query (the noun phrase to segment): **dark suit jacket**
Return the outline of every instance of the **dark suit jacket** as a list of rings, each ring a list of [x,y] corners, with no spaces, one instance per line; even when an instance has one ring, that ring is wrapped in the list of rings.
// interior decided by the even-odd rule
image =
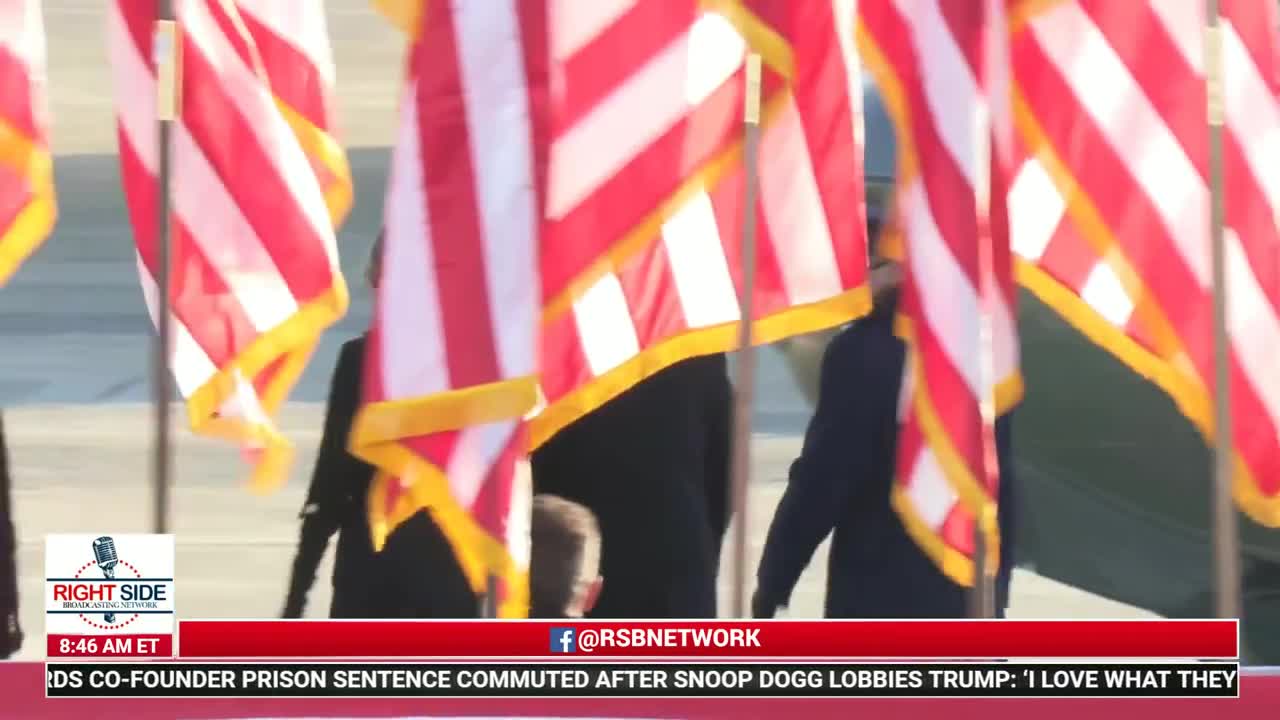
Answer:
[[[728,492],[731,389],[724,355],[713,355],[680,362],[647,379],[566,428],[532,454],[534,491],[562,496],[586,506],[597,516],[602,538],[601,573],[604,579],[601,594],[589,618],[703,618],[716,616],[716,580],[721,543],[729,517]]]
[[[374,553],[367,518],[367,494],[376,470],[347,451],[348,437],[361,400],[360,390],[364,355],[364,337],[344,343],[333,376],[322,440],[302,517],[303,525],[286,614],[298,614],[301,598],[309,588],[327,542],[335,531],[339,533],[333,580],[332,617],[383,618],[453,618],[478,616],[479,603],[455,558],[448,541],[426,512],[418,513],[394,531],[381,552]]]
[[[873,315],[852,324],[830,343],[823,360],[818,404],[805,436],[802,452],[791,467],[789,481],[770,528],[758,573],[757,603],[766,615],[787,604],[794,586],[819,544],[834,530],[829,559],[826,616],[840,618],[943,618],[967,616],[968,590],[950,581],[909,536],[889,501],[894,476],[898,427],[896,412],[906,346],[892,333],[893,304],[879,304]],[[1006,609],[1014,543],[1014,488],[1010,416],[996,420],[996,441],[1001,475],[998,520],[1001,537],[1001,561],[996,581],[997,613]]]
[[[22,635],[18,623],[18,602],[16,552],[16,535],[11,517],[10,487],[11,481],[4,431],[3,418],[0,416],[0,659],[8,657],[19,650],[22,640]]]

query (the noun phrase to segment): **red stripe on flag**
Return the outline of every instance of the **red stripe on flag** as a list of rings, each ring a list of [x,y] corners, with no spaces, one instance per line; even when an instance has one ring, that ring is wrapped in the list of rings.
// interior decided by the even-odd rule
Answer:
[[[1089,197],[1131,264],[1144,270],[1143,281],[1197,367],[1203,368],[1211,358],[1211,304],[1205,301],[1203,290],[1185,264],[1150,199],[1136,183],[1126,162],[1110,146],[1108,141],[1083,109],[1063,110],[1063,103],[1076,104],[1074,92],[1035,41],[1014,43],[1015,63],[1024,73],[1020,85],[1029,106],[1055,149],[1073,151],[1062,156],[1083,188],[1107,189],[1090,193]]]
[[[272,260],[281,277],[301,305],[331,289],[333,278],[328,259],[322,250],[326,242],[294,199],[292,190],[271,158],[272,149],[263,147],[250,122],[241,114],[222,83],[220,70],[210,63],[188,35],[184,33],[183,52],[184,80],[182,84],[183,124],[223,183],[226,190],[257,237],[238,241],[259,243]],[[254,183],[246,183],[244,178],[254,178]]]
[[[250,12],[242,11],[239,15],[251,36],[270,83],[272,93],[318,128],[329,129],[332,124],[330,90],[311,58],[262,23]],[[327,185],[322,177],[322,185]]]
[[[258,335],[237,298],[230,293],[218,270],[199,249],[181,218],[174,216],[171,237],[171,312],[188,331],[217,367],[222,368]],[[138,253],[152,280],[159,278],[159,253],[156,232],[156,179],[145,170],[127,136],[121,131],[119,135],[119,153],[123,185],[130,190],[128,207]]]
[[[965,507],[962,503],[956,502],[942,524],[940,534],[946,545],[968,557],[972,557],[976,549],[975,544],[976,526],[973,515]]]
[[[643,252],[630,258],[616,274],[631,314],[640,348],[648,348],[689,328],[682,309],[664,241],[658,239]]]
[[[770,11],[778,4],[784,12],[771,12],[766,15],[773,24],[788,21],[780,26],[787,37],[804,36],[805,42],[793,44],[796,73],[792,86],[794,99],[810,154],[810,158],[843,287],[855,287],[866,281],[866,226],[861,214],[846,211],[848,198],[864,198],[862,150],[853,134],[855,121],[861,126],[862,119],[853,117],[853,103],[861,104],[861,97],[849,98],[851,84],[859,92],[859,83],[851,83],[837,31],[847,19],[836,19],[831,3],[799,3],[786,0],[780,3],[775,1],[763,3]],[[773,14],[782,16],[772,21]]]
[[[597,188],[563,217],[546,223],[545,242],[556,245],[555,254],[543,253],[556,261],[542,263],[543,301],[555,298],[627,233],[638,225],[705,163],[717,155],[741,134],[742,76],[739,72],[699,106]],[[645,112],[644,107],[636,107],[637,114]]]
[[[700,3],[690,0],[665,0],[661,2],[638,2],[594,38],[561,63],[559,70],[563,73],[562,94],[556,98],[554,128],[559,134],[574,125],[643,69],[644,65],[687,32],[701,12]],[[577,12],[565,6],[564,12]],[[696,56],[689,54],[690,64]]]
[[[542,324],[540,337],[541,341],[540,354],[542,368],[555,368],[555,372],[545,372],[541,375],[542,389],[548,404],[556,402],[592,379],[590,367],[582,347],[581,339],[573,312],[565,312]]]
[[[212,17],[220,35],[226,39],[242,62],[257,74],[261,69],[261,61],[256,48],[241,22],[241,14],[233,2],[225,5],[219,0],[187,0],[190,2],[203,4]],[[178,4],[180,14],[182,5]]]
[[[493,326],[486,271],[484,232],[481,221],[464,99],[467,94],[458,64],[458,49],[451,9],[444,3],[430,3],[422,33],[412,52],[414,66],[436,68],[433,72],[419,74],[416,90],[417,115],[421,118],[420,157],[433,257],[431,272],[435,274],[451,389],[493,382],[500,376],[493,335]]]
[[[1088,278],[1101,261],[1098,255],[1088,243],[1080,236],[1073,223],[1065,217],[1058,225],[1038,264],[1055,279],[1077,294],[1083,289]]]
[[[735,291],[740,297],[743,289],[742,228],[745,217],[745,172],[741,164],[736,164],[720,181],[710,193],[712,206]],[[758,201],[755,209],[757,261],[752,314],[756,319],[774,314],[791,306],[776,251],[775,240],[764,217],[763,204]]]
[[[1244,459],[1259,489],[1265,496],[1274,497],[1280,494],[1280,454],[1277,449],[1278,430],[1260,399],[1258,388],[1252,385],[1235,355],[1232,354],[1230,367],[1232,388],[1233,440],[1235,453]]]
[[[35,113],[32,97],[34,79],[26,62],[14,55],[6,46],[0,45],[0,99],[4,99],[0,106],[0,119],[11,125],[21,134],[30,139],[37,139],[43,136]]]
[[[1280,44],[1276,40],[1276,29],[1280,21],[1277,15],[1280,11],[1276,4],[1251,0],[1222,0],[1220,7],[1221,15],[1239,36],[1254,65],[1261,70],[1260,75],[1269,86],[1274,97],[1280,97]]]

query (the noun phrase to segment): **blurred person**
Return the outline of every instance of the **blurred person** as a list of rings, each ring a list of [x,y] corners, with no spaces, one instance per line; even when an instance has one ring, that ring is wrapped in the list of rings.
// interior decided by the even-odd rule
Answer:
[[[5,659],[17,653],[21,647],[24,638],[19,623],[18,592],[16,558],[17,545],[15,529],[12,521],[11,482],[3,419],[0,414],[0,659]]]
[[[557,495],[585,506],[597,519],[601,536],[601,575],[607,579],[589,618],[714,618],[717,613],[716,589],[721,545],[729,518],[729,458],[731,390],[724,353],[682,360],[646,379],[564,428],[532,454],[534,492]]]
[[[601,538],[596,518],[583,506],[556,496],[543,494],[534,496],[532,505],[530,579],[530,618],[583,618],[592,609],[602,587],[600,568]]]
[[[365,355],[365,335],[343,344],[333,375],[321,443],[306,501],[300,517],[302,524],[283,615],[288,618],[301,617],[319,565],[331,537],[339,533],[333,575],[333,596],[330,616],[336,618],[467,618],[479,616],[480,602],[459,565],[448,541],[426,510],[415,514],[389,536],[381,553],[374,550],[367,514],[367,495],[376,469],[348,452],[348,437],[361,400],[362,367]],[[375,242],[366,279],[375,291],[380,277],[382,234]]]
[[[824,616],[831,618],[957,618],[969,615],[969,589],[950,580],[911,538],[889,501],[895,474],[898,431],[897,409],[906,348],[893,329],[901,273],[896,263],[880,258],[872,271],[873,311],[841,331],[826,349],[822,363],[817,404],[805,436],[801,453],[791,466],[788,484],[771,524],[757,574],[757,588],[752,601],[753,617],[768,618],[788,605],[795,585],[823,539],[834,532],[830,548]],[[996,615],[1002,618],[1008,605],[1008,591],[1014,551],[1014,483],[1009,414],[997,419],[995,430],[1000,476],[997,519],[1001,541],[1000,563],[996,574]]]

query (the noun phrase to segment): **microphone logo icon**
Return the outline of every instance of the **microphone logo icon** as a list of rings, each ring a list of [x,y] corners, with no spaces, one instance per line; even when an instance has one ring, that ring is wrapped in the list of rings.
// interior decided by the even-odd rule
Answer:
[[[92,548],[95,560],[107,580],[114,579],[116,566],[118,562],[118,557],[113,538],[109,536],[104,536],[96,539],[92,542]],[[115,613],[108,613],[104,615],[104,622],[110,624],[115,622]]]

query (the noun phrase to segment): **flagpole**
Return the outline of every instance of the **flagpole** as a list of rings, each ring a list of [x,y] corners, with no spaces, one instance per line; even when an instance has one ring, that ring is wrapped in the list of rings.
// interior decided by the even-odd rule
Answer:
[[[499,589],[497,576],[493,574],[488,574],[486,581],[486,589],[485,593],[481,599],[481,617],[487,619],[498,619],[498,595]]]
[[[732,610],[734,617],[747,617],[749,613],[747,602],[748,573],[747,568],[748,513],[747,500],[750,476],[752,416],[755,382],[755,356],[752,340],[753,301],[756,266],[756,217],[760,131],[761,56],[756,53],[749,53],[746,62],[746,85],[744,115],[744,221],[741,240],[743,279],[739,301],[740,311],[737,374],[735,383],[731,470],[733,512],[736,518],[734,541],[733,571],[734,591]]]
[[[1005,202],[1003,181],[993,190],[993,176],[1004,171],[1003,136],[997,138],[1004,130],[1003,121],[996,118],[1003,104],[993,100],[990,107],[984,143],[977,146],[978,170],[975,174],[975,209],[979,216],[977,244],[979,267],[979,365],[981,394],[979,398],[982,479],[987,487],[997,488],[1002,480],[994,432],[997,415],[995,391],[999,381],[994,354],[994,317],[998,288],[995,269],[995,237],[992,227],[994,209]],[[970,596],[970,616],[983,619],[995,617],[995,577],[998,563],[992,561],[1002,551],[998,534],[997,497],[986,500],[975,515],[973,581]],[[984,38],[983,87],[988,94],[1005,92],[1007,88],[996,73],[1007,58],[994,56],[994,48],[1004,49],[1003,43],[994,43],[1005,31],[1002,12],[998,10],[997,0],[988,0],[983,25]]]
[[[1214,376],[1214,413],[1213,550],[1217,616],[1224,618],[1240,618],[1241,575],[1237,519],[1232,497],[1233,459],[1226,288],[1223,147],[1223,79],[1220,8],[1218,0],[1206,0],[1206,73],[1208,114],[1213,292]]]
[[[153,353],[154,444],[153,449],[153,527],[155,533],[167,533],[170,527],[169,516],[171,477],[170,398],[171,376],[168,350],[171,344],[170,300],[171,292],[171,228],[170,188],[172,163],[170,141],[172,124],[177,115],[178,52],[178,36],[171,0],[157,0],[157,22],[155,27],[153,51],[157,69],[158,193],[157,212],[158,274],[157,330]]]

